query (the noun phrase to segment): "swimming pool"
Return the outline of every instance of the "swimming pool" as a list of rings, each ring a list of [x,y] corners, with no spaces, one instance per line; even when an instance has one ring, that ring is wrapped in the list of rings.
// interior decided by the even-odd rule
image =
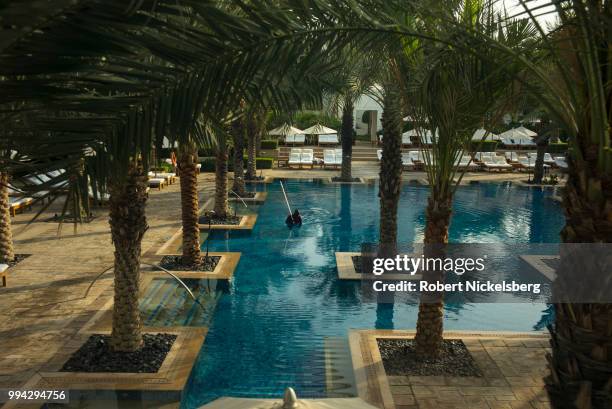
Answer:
[[[376,242],[378,235],[378,210],[377,185],[350,185],[308,181],[288,180],[285,185],[293,208],[299,208],[305,223],[300,229],[289,230],[283,223],[287,211],[278,182],[264,186],[269,196],[258,212],[258,220],[252,232],[216,231],[210,237],[210,249],[216,251],[241,251],[242,257],[228,291],[220,294],[205,343],[190,378],[182,404],[183,408],[193,408],[221,396],[262,397],[279,397],[286,386],[293,386],[301,397],[344,396],[354,393],[350,380],[347,334],[350,329],[386,328],[413,329],[416,323],[417,305],[363,303],[357,282],[338,281],[335,265],[335,251],[359,251],[362,242]],[[560,204],[551,199],[551,192],[525,188],[509,184],[477,184],[459,188],[456,196],[450,234],[451,242],[484,243],[557,243],[563,222]],[[446,305],[445,329],[531,331],[549,315],[546,305],[538,303],[474,304]],[[399,213],[399,242],[422,242],[427,187],[406,184],[403,188]]]

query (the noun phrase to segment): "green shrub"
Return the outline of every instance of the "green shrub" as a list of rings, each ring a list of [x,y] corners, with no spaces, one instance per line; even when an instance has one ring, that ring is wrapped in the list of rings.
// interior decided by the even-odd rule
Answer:
[[[259,157],[261,158],[256,158],[256,168],[259,169],[271,169],[273,166],[274,159],[273,158],[265,157]]]
[[[215,157],[200,157],[199,160],[202,165],[201,172],[215,172]],[[272,169],[274,159],[266,157],[257,157],[256,160],[256,165],[257,169]],[[233,157],[230,156],[228,162],[228,171],[233,172]],[[246,170],[248,157],[244,157],[244,166]]]
[[[561,142],[557,143],[552,143],[548,145],[547,150],[548,153],[553,153],[557,154],[562,153],[566,153],[568,149],[568,144],[566,143]]]
[[[261,149],[268,150],[272,150],[277,148],[278,146],[278,142],[275,140],[262,140],[261,143]]]
[[[486,140],[488,141],[471,141],[470,147],[471,151],[476,152],[494,152],[496,149],[497,145],[497,141],[492,141]]]
[[[200,157],[199,159],[202,166],[201,168],[201,172],[215,172],[215,158],[213,157]]]

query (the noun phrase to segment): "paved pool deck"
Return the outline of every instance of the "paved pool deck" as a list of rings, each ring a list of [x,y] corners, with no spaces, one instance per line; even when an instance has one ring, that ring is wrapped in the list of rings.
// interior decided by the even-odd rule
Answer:
[[[93,212],[97,217],[90,223],[79,226],[75,233],[71,224],[66,224],[58,235],[58,223],[45,221],[61,211],[62,203],[56,203],[40,215],[39,220],[27,225],[41,205],[35,205],[32,210],[12,218],[16,253],[32,255],[8,271],[8,287],[0,288],[0,346],[0,388],[18,388],[37,375],[56,354],[69,343],[93,316],[111,305],[113,253],[106,208],[98,208]],[[143,262],[158,262],[161,257],[157,252],[180,228],[179,184],[176,183],[160,191],[152,189],[147,206],[148,229],[143,240]],[[329,178],[339,174],[338,170],[299,170],[273,169],[263,171],[263,175],[272,177]],[[466,175],[465,181],[479,180],[484,181],[525,180],[526,174],[475,173]],[[377,177],[379,165],[375,162],[354,163],[354,176],[372,179]],[[201,204],[213,196],[214,188],[213,174],[200,174],[199,179]],[[409,171],[405,179],[424,179],[426,174]],[[526,348],[523,352],[533,351],[524,347],[517,346],[513,348]]]

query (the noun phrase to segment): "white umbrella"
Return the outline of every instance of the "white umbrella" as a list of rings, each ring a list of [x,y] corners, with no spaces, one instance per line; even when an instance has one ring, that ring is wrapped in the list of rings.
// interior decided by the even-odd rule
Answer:
[[[296,400],[293,390],[285,392],[285,397],[282,401],[278,400],[266,399],[232,398],[225,397],[216,400],[206,405],[200,407],[200,409],[377,409],[359,398],[332,398],[326,399]]]
[[[515,129],[520,132],[529,137],[536,137],[538,134],[535,132],[523,126],[521,126]]]
[[[313,135],[332,134],[337,134],[337,131],[319,124],[310,127],[302,131],[302,133],[309,135]]]
[[[284,123],[284,124],[268,132],[268,135],[278,136],[282,136],[295,135],[304,134],[304,131],[301,130],[290,125],[286,123]]]
[[[486,140],[490,141],[495,140],[500,140],[499,136],[491,132],[487,132],[484,128],[478,128],[474,133],[472,137],[473,142],[474,141],[482,141],[486,133],[487,134]]]
[[[514,128],[499,134],[499,137],[505,145],[533,145],[534,143],[531,137],[529,136],[519,128]]]

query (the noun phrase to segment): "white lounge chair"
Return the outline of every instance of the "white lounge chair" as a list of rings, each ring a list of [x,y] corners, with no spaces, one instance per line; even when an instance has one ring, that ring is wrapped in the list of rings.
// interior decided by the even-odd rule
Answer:
[[[168,185],[173,184],[176,180],[176,174],[172,173],[162,172],[149,172],[148,174],[149,178],[160,178],[165,179]]]
[[[535,161],[530,158],[526,156],[520,156],[518,159],[519,164],[521,168],[526,169],[534,169],[535,167]]]
[[[410,153],[411,152],[402,152],[401,156],[402,162],[402,166],[407,169],[414,169],[415,165],[412,160]]]
[[[555,160],[555,166],[561,170],[562,171],[567,171],[569,167],[565,157],[561,156],[557,156],[559,157],[555,157],[554,162]]]
[[[7,280],[6,276],[9,268],[8,264],[0,264],[0,276],[2,279],[2,287],[6,287],[7,285]]]
[[[313,149],[302,149],[302,152],[300,158],[300,165],[308,165],[312,168],[313,168],[314,158]]]
[[[464,154],[460,157],[462,158],[457,158],[455,162],[455,167],[458,169],[464,169],[469,170],[477,168],[477,166],[468,154]]]
[[[412,143],[410,134],[407,132],[402,134],[402,145],[411,145]]]
[[[474,160],[477,162],[482,163],[486,162],[493,163],[493,158],[495,154],[494,152],[476,152],[474,155]]]
[[[166,179],[162,178],[149,178],[148,182],[148,186],[151,188],[156,188],[160,190],[167,185]]]
[[[322,145],[324,144],[331,145],[336,145],[339,143],[337,134],[326,134],[322,135],[318,135],[318,143]]]
[[[554,161],[549,153],[545,153],[543,158],[544,166],[545,168],[549,168]],[[529,155],[528,156],[533,163],[535,164],[537,159],[537,152],[531,152],[527,154]],[[545,155],[548,155],[548,159],[547,161],[547,156]]]
[[[382,149],[378,149],[377,152],[377,157],[379,161],[382,160]]]
[[[487,156],[483,157],[483,161],[482,162],[485,169],[490,170],[507,170],[512,168],[512,165],[508,164],[504,156],[493,155],[491,156]]]
[[[337,148],[336,150],[335,148],[335,164],[339,166],[341,166],[342,165],[343,153],[341,148]]]
[[[289,158],[287,163],[290,168],[292,165],[296,165],[301,166],[301,157],[302,149],[294,148],[292,148],[290,152]]]
[[[544,156],[544,163],[550,166],[554,166],[555,162],[555,160],[550,153],[545,153]]]
[[[325,169],[329,166],[336,166],[336,159],[335,150],[331,149],[325,149],[323,153],[323,165]]]
[[[22,210],[31,207],[32,203],[33,203],[33,199],[29,197],[9,197],[10,213],[13,216],[15,216],[18,210]]]
[[[512,164],[514,163],[518,163],[518,155],[516,152],[510,151],[512,152],[505,152],[505,157],[507,161],[508,162]]]

